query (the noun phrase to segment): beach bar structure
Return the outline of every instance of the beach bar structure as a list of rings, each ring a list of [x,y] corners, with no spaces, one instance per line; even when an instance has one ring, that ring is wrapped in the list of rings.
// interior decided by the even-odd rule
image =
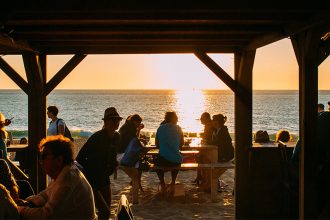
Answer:
[[[53,1],[23,1],[12,0],[1,2],[0,13],[0,56],[21,55],[24,63],[27,81],[22,78],[4,59],[0,57],[0,68],[28,95],[28,117],[30,173],[31,183],[37,192],[46,187],[46,178],[41,172],[38,162],[37,146],[40,140],[46,136],[46,118],[47,96],[88,54],[170,54],[187,53],[194,54],[233,91],[235,100],[235,215],[237,219],[259,216],[248,207],[255,196],[249,193],[249,153],[249,149],[252,145],[252,91],[253,65],[257,49],[284,38],[290,38],[299,66],[299,135],[302,147],[300,162],[299,218],[316,218],[316,155],[314,141],[316,128],[318,91],[318,66],[328,57],[330,50],[330,8],[321,1],[300,2],[277,1],[258,3],[250,1],[171,1],[111,1],[63,0]],[[234,78],[230,77],[221,67],[208,56],[209,53],[234,53]],[[47,82],[47,55],[69,55],[74,56]]]

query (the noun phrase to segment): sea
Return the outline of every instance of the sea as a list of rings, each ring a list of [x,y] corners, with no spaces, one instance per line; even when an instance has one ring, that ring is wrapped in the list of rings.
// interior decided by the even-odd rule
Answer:
[[[59,109],[59,113],[58,117],[64,119],[74,136],[88,137],[94,132],[102,128],[102,120],[105,109],[112,106],[116,108],[119,113],[124,119],[132,114],[138,114],[143,118],[143,122],[145,126],[143,130],[148,133],[154,133],[163,119],[166,111],[175,111],[179,119],[178,123],[182,128],[186,135],[197,136],[203,129],[199,119],[201,114],[206,111],[212,115],[220,113],[227,116],[226,126],[228,127],[230,133],[233,134],[235,129],[234,116],[234,93],[228,90],[197,90],[194,89],[190,90],[54,90],[48,97],[48,101],[47,105],[56,105]],[[298,116],[299,106],[299,100],[298,91],[294,90],[257,90],[253,92],[253,132],[260,130],[266,130],[271,135],[275,135],[278,130],[285,129],[294,135],[298,135],[299,131],[299,120]],[[15,138],[27,137],[28,133],[28,102],[27,95],[20,90],[0,90],[0,101],[1,105],[0,110],[6,118],[12,118],[12,124],[5,128],[12,133]],[[324,104],[326,109],[330,100],[330,90],[323,90],[318,92],[318,102]],[[120,123],[123,124],[125,120]]]

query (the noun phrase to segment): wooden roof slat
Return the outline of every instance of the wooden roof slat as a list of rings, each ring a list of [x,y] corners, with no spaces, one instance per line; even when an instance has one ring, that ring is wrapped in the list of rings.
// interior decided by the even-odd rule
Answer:
[[[44,4],[11,0],[9,4],[16,3],[9,7],[0,9],[0,33],[6,34],[16,42],[25,42],[36,52],[66,54],[70,52],[74,53],[98,53],[122,53],[135,53],[146,53],[146,48],[150,48],[150,52],[173,52],[177,48],[176,53],[198,50],[218,51],[224,48],[224,52],[258,48],[289,36],[323,21],[329,22],[330,10],[326,8],[321,9],[315,4],[308,4],[303,3],[297,4],[293,7],[279,3],[275,5],[267,6],[244,1],[226,2],[216,2],[209,0],[201,2],[187,4],[181,1],[151,2],[147,3],[143,1],[136,2],[126,1],[96,1],[79,0],[48,2]],[[10,48],[0,44],[0,53],[8,53],[19,54],[22,50],[14,47]]]

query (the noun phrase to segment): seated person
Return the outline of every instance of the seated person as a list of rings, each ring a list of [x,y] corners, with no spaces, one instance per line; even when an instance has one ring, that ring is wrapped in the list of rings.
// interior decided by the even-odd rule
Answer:
[[[290,131],[285,130],[281,130],[276,134],[276,138],[275,142],[277,142],[281,141],[285,143],[291,140],[291,136],[289,132]]]
[[[224,125],[227,120],[227,117],[221,114],[216,114],[218,115],[213,115],[212,120],[213,126],[215,129],[213,133],[212,139],[214,144],[218,147],[218,162],[225,162],[233,159],[234,157],[234,148],[233,146],[231,137],[228,131],[228,127]]]
[[[157,130],[155,143],[157,148],[159,148],[159,153],[158,157],[155,161],[155,165],[160,166],[180,166],[182,162],[182,158],[180,150],[184,143],[184,139],[183,134],[181,127],[177,125],[178,118],[175,112],[166,112],[165,119]],[[157,174],[160,181],[161,193],[165,193],[166,189],[165,179],[163,170],[156,170]],[[172,170],[171,173],[172,178],[170,190],[173,192],[177,175],[178,175],[179,170]]]
[[[318,204],[319,212],[326,212],[328,207],[330,206],[330,187],[329,189],[330,181],[330,131],[329,127],[330,121],[330,112],[324,112],[318,115],[317,122],[317,128],[315,141],[317,141],[313,147],[317,148],[317,167],[320,168],[316,171],[318,172],[317,177]],[[293,152],[291,160],[292,163],[295,167],[296,175],[298,178],[299,157],[301,150],[301,142],[302,141],[298,140]],[[329,218],[329,216],[326,217]]]
[[[20,219],[16,203],[15,202],[12,198],[10,193],[6,188],[4,185],[0,184],[0,219]]]
[[[2,159],[0,159],[0,211],[0,219],[19,219],[19,216],[16,203],[15,200],[18,201],[19,199],[19,189],[6,161]]]
[[[0,184],[1,184],[9,191],[11,196],[14,201],[17,201],[19,198],[19,188],[9,167],[7,163],[4,159],[0,159]]]
[[[58,136],[51,136],[42,140],[39,147],[40,153],[40,160],[43,171],[50,176],[52,180],[46,189],[42,191],[37,195],[28,197],[26,200],[32,207],[26,206],[18,206],[19,213],[23,218],[32,219],[45,219],[49,218],[58,219],[97,219],[92,188],[84,176],[73,162],[73,143],[68,139],[59,134]]]
[[[128,116],[124,124],[120,127],[119,131],[120,135],[120,141],[119,146],[117,150],[117,160],[120,162],[122,158],[124,153],[129,153],[131,152],[127,152],[129,144],[131,144],[132,141],[135,137],[138,141],[140,135],[140,131],[144,128],[142,121],[143,120],[141,116],[137,114],[133,114],[133,115]],[[142,171],[141,170],[133,169],[134,167],[134,166],[130,168],[127,167],[123,169],[126,173],[132,180],[131,183],[133,184],[137,184],[139,189],[143,192],[143,188],[141,182]],[[138,165],[139,164],[136,164],[136,169]],[[133,182],[137,180],[137,183]],[[135,143],[137,142],[132,142]]]

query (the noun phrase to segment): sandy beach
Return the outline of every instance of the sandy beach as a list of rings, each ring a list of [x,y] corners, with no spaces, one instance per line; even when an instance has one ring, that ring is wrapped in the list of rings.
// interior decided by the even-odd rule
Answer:
[[[234,185],[234,170],[227,170],[221,177],[221,179],[225,184],[223,191],[217,193],[217,202],[211,202],[210,193],[202,190],[195,184],[191,183],[196,175],[196,171],[180,171],[177,180],[177,184],[183,184],[184,186],[185,195],[175,197],[168,195],[160,196],[158,192],[158,178],[155,172],[143,172],[142,181],[144,192],[139,192],[139,204],[131,204],[131,208],[135,219],[217,219],[234,219],[235,208],[234,205],[234,198],[232,194]],[[132,201],[131,194],[130,178],[122,171],[118,170],[116,180],[113,175],[111,176],[112,194],[112,214],[111,219],[115,218],[118,201],[123,193],[125,194],[130,202]],[[74,153],[77,153],[87,139],[78,137],[75,141],[76,148]],[[166,175],[166,181],[170,183],[170,174],[169,171]]]

